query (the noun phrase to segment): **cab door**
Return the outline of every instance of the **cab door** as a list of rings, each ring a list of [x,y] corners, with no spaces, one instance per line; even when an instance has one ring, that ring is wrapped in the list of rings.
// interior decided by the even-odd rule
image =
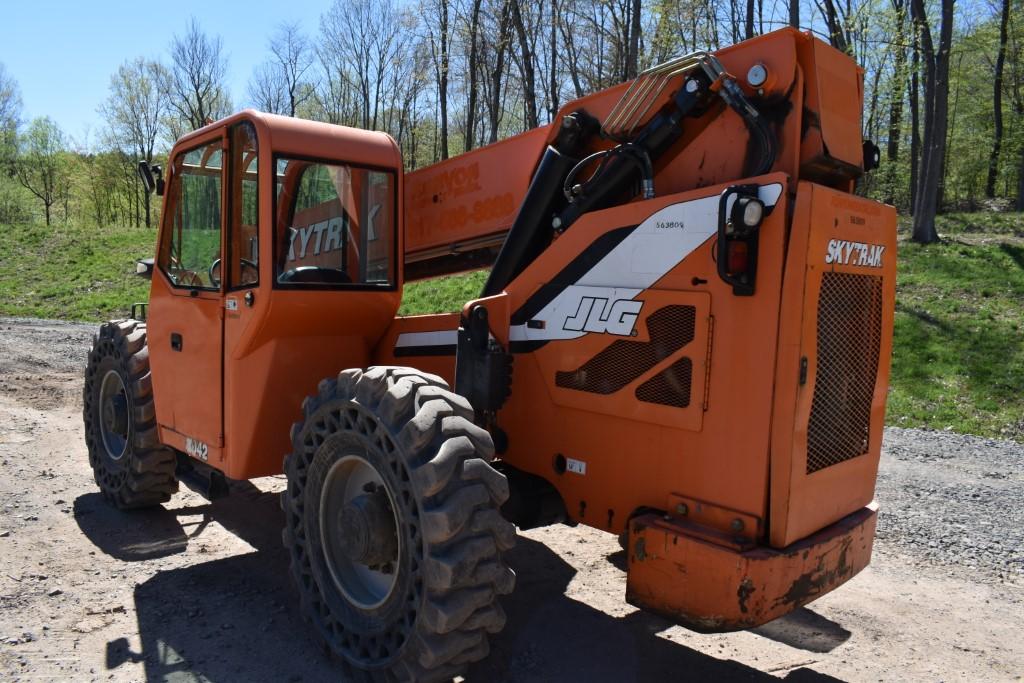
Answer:
[[[224,284],[220,266],[224,247],[226,193],[225,162],[227,144],[226,131],[221,129],[188,141],[170,162],[171,169],[152,288],[148,318],[148,338],[157,416],[163,441],[203,461],[218,461],[223,442],[223,332]]]

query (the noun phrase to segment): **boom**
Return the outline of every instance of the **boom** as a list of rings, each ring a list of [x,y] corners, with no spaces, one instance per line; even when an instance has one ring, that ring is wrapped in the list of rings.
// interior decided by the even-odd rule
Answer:
[[[859,118],[864,73],[853,61],[806,34],[786,29],[720,50],[713,55],[698,53],[650,69],[633,82],[623,83],[563,105],[552,123],[406,174],[405,196],[407,209],[405,252],[407,281],[492,265],[527,196],[528,189],[547,147],[556,143],[566,117],[581,111],[604,122],[618,105],[618,131],[605,128],[582,145],[572,163],[595,152],[610,149],[644,129],[691,73],[708,74],[705,65],[716,62],[730,79],[717,79],[717,83],[732,83],[755,108],[778,139],[773,169],[789,174],[793,182],[804,179],[848,192],[864,169],[864,152],[860,136]],[[659,195],[712,185],[747,175],[750,154],[759,153],[748,124],[722,96],[696,118],[688,121],[682,134],[654,163],[653,185]],[[631,112],[627,127],[620,121]]]

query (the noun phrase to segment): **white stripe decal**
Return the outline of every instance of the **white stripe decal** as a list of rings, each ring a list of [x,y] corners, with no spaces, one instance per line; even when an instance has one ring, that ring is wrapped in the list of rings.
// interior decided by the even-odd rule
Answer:
[[[510,341],[533,341],[577,338],[597,329],[581,329],[574,322],[583,307],[591,311],[589,322],[601,325],[607,322],[609,331],[618,323],[629,321],[620,311],[622,301],[632,299],[644,290],[649,288],[717,232],[720,194],[665,206],[645,219],[635,230],[572,285],[561,292],[533,318],[544,322],[543,328],[531,328],[524,324],[511,326]],[[759,187],[759,197],[767,207],[774,207],[782,193],[782,184],[777,183]],[[734,194],[727,202],[727,213],[735,199]]]
[[[399,334],[395,344],[395,348],[410,347],[451,346],[457,344],[457,330],[444,330],[442,331],[416,332]]]

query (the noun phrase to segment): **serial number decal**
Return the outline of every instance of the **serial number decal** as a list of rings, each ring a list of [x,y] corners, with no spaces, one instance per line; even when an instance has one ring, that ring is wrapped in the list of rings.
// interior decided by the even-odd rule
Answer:
[[[829,241],[825,258],[825,264],[849,265],[882,268],[885,245],[869,244],[834,239]]]
[[[208,461],[208,445],[202,442],[187,436],[186,441],[186,451],[188,455],[206,462]]]
[[[571,472],[581,475],[586,475],[586,461],[577,460],[572,458],[567,458],[566,463],[566,469]]]

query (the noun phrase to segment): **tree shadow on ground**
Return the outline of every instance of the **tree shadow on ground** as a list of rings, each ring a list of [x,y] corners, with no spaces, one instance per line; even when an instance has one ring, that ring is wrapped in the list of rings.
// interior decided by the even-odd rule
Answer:
[[[1024,247],[1019,246],[1004,242],[1000,244],[1000,249],[1010,257],[1020,268],[1024,269]]]
[[[255,548],[254,552],[159,572],[134,590],[141,650],[133,651],[129,632],[106,643],[106,663],[110,671],[129,661],[143,662],[147,681],[183,678],[220,682],[242,680],[339,681],[339,669],[316,647],[299,613],[296,596],[289,583],[287,555],[280,543],[279,532],[283,522],[275,494],[263,493],[249,484],[234,484],[232,497],[196,507],[173,507],[144,516],[101,510],[92,498],[82,496],[80,526],[102,551],[126,561],[157,557],[134,552],[143,539],[155,540],[164,547],[176,548],[201,535],[210,521],[215,521]],[[662,680],[777,681],[775,677],[735,661],[713,657],[656,635],[672,626],[670,622],[637,610],[618,618],[564,595],[576,570],[541,543],[522,537],[507,558],[519,576],[515,593],[503,602],[509,619],[506,629],[492,640],[492,656],[468,670],[466,683],[516,681],[641,681]],[[837,680],[803,667],[789,673],[785,680],[822,682]],[[202,514],[203,521],[188,527],[171,521]]]

